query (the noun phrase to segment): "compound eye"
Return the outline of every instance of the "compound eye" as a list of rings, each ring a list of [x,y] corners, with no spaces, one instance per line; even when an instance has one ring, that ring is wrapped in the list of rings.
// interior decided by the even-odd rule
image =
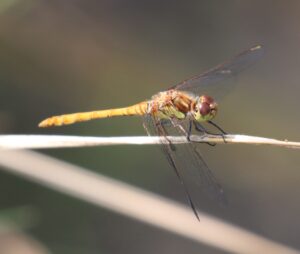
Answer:
[[[211,111],[210,105],[207,103],[202,103],[200,109],[200,113],[203,117],[204,116],[208,115]]]

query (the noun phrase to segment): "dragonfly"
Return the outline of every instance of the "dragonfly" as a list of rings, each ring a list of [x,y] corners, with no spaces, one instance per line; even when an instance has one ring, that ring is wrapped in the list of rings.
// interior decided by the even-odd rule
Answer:
[[[190,206],[197,219],[200,220],[195,202],[203,190],[222,203],[226,203],[227,200],[223,189],[201,155],[199,142],[195,142],[190,138],[192,133],[196,132],[200,135],[212,134],[224,136],[227,133],[213,121],[218,111],[218,105],[215,99],[220,94],[225,94],[225,92],[230,86],[221,82],[234,77],[240,72],[249,67],[259,59],[263,51],[263,46],[256,45],[241,52],[232,58],[201,74],[197,75],[171,86],[169,89],[156,94],[149,100],[143,101],[128,107],[60,115],[48,118],[39,123],[39,127],[45,127],[66,125],[95,119],[106,118],[117,116],[142,116],[143,121],[143,125],[148,135],[159,136],[162,149],[168,161],[174,170],[186,194]],[[183,144],[174,143],[170,138],[172,136],[185,136],[187,141]],[[218,133],[211,133],[203,124],[209,124],[218,130]],[[207,143],[210,145],[216,145],[212,143]],[[207,93],[209,90],[212,94]]]

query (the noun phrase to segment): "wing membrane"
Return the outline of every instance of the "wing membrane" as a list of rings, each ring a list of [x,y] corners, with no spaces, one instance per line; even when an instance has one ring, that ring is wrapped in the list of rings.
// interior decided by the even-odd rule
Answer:
[[[215,199],[222,203],[226,203],[226,198],[223,190],[221,186],[217,181],[210,169],[203,159],[199,151],[200,144],[192,142],[184,144],[173,144],[166,136],[186,136],[187,122],[180,121],[180,123],[175,120],[170,120],[171,124],[164,121],[161,121],[153,116],[148,115],[144,117],[144,125],[149,135],[158,135],[160,138],[163,150],[170,164],[174,170],[184,188],[190,205],[193,210],[195,215],[199,219],[196,209],[195,203],[200,200],[200,195],[201,191],[207,192]]]
[[[216,90],[221,89],[225,91],[225,87],[220,87],[220,85],[213,87],[212,88],[212,84],[218,83],[223,80],[234,77],[240,72],[247,68],[256,62],[262,55],[263,51],[263,47],[259,44],[240,53],[231,59],[201,74],[188,79],[181,82],[169,88],[170,89],[175,89],[187,91],[190,91],[197,94],[208,94],[215,97]],[[209,93],[212,90],[214,90],[214,94]]]

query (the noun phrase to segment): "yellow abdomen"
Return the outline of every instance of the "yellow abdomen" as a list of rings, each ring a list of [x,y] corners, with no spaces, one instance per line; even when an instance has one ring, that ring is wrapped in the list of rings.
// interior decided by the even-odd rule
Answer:
[[[46,119],[39,123],[39,127],[43,127],[58,126],[72,124],[78,122],[87,121],[95,119],[106,118],[116,116],[125,116],[142,115],[146,114],[148,105],[148,101],[146,101],[134,105],[129,107],[113,109],[95,111],[87,112],[82,112],[57,116],[54,116]]]

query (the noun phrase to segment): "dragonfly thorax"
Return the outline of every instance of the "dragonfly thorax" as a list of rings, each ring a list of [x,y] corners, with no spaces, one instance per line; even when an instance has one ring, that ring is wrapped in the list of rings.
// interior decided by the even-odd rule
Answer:
[[[195,120],[201,122],[208,121],[215,117],[217,110],[217,105],[213,98],[209,96],[205,95],[198,97],[192,94],[181,91],[175,90],[167,90],[169,91],[162,92],[152,97],[152,101],[149,101],[148,108],[148,113],[153,114],[160,118],[176,118],[182,120],[187,118],[191,118],[191,120]]]

